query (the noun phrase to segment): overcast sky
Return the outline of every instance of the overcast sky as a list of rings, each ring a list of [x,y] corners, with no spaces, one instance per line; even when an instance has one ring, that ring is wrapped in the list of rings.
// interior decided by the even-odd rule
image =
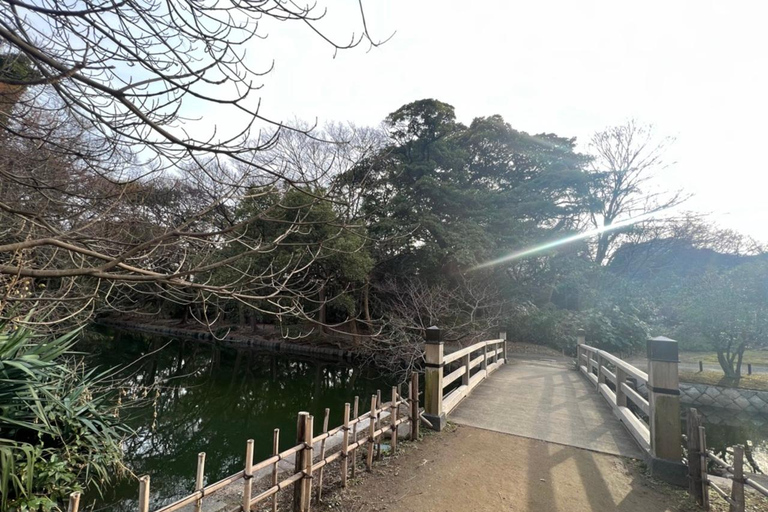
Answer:
[[[262,93],[263,112],[277,119],[337,120],[374,125],[403,104],[422,98],[435,98],[453,105],[460,120],[467,123],[477,116],[500,114],[515,128],[533,133],[545,131],[578,138],[584,145],[592,132],[633,117],[655,125],[659,133],[678,138],[667,159],[674,163],[660,179],[660,187],[683,188],[695,195],[686,208],[711,213],[714,220],[768,242],[765,121],[768,117],[768,31],[766,27],[768,4],[760,1],[678,1],[562,0],[461,2],[414,0],[362,0],[371,34],[382,39],[397,31],[389,42],[378,48],[361,47],[334,55],[331,49],[304,30],[284,24],[267,25],[268,39],[254,44],[250,57],[266,63],[274,58],[275,70],[265,78]],[[321,27],[344,40],[357,28],[357,2],[327,2],[328,14]],[[224,122],[214,112],[205,116],[209,121]]]

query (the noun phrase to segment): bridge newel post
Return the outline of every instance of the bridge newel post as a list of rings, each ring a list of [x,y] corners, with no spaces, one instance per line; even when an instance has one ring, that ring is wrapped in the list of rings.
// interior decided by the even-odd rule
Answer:
[[[580,369],[581,365],[582,350],[581,346],[586,344],[586,337],[584,328],[579,328],[576,332],[576,351],[577,365],[577,369]],[[589,372],[589,366],[587,363],[587,368]]]
[[[441,332],[438,327],[433,326],[425,329],[425,412],[424,416],[432,425],[433,429],[439,431],[443,429],[446,423],[446,417],[442,409],[443,389],[444,345],[441,339]]]
[[[686,468],[682,463],[680,400],[678,366],[678,344],[674,340],[661,336],[647,340],[648,374],[648,391],[651,456],[650,466],[652,474],[671,483],[687,486]]]
[[[505,331],[500,331],[499,334],[499,338],[503,340],[502,347],[503,352],[502,353],[504,364],[508,363],[507,341],[507,332]]]

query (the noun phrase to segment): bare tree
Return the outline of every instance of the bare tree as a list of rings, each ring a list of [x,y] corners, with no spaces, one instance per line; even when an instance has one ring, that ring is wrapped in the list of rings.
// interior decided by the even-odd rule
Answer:
[[[306,234],[318,229],[319,221],[310,218],[314,205],[331,204],[332,217],[322,220],[347,230],[355,200],[330,180],[340,165],[302,157],[301,166],[279,154],[281,136],[312,141],[319,156],[323,147],[343,148],[346,141],[325,137],[304,124],[286,125],[262,115],[255,93],[266,70],[255,70],[244,51],[265,35],[264,28],[280,22],[301,25],[335,50],[380,44],[369,37],[362,7],[359,11],[360,28],[344,43],[320,29],[325,10],[276,1],[234,2],[202,1],[0,0],[0,295],[0,318],[26,322],[34,309],[34,322],[48,324],[79,319],[105,307],[118,310],[145,308],[159,299],[185,305],[196,301],[198,320],[213,325],[218,312],[211,305],[220,300],[235,301],[271,314],[302,314],[306,300],[316,295],[317,283],[306,280],[306,271],[324,252],[322,240],[308,241]],[[211,126],[208,134],[198,135],[191,120],[212,107],[242,122],[240,126]],[[283,199],[291,188],[305,196],[301,204],[286,205]],[[282,247],[293,248],[279,262],[268,257]],[[257,268],[236,263],[260,254]],[[261,205],[242,216],[244,202]]]
[[[657,138],[651,125],[643,125],[633,119],[622,125],[608,128],[593,135],[590,144],[590,150],[594,158],[591,164],[591,171],[597,178],[592,190],[593,211],[590,216],[590,222],[595,229],[608,228],[617,222],[640,216],[651,216],[678,205],[688,198],[679,191],[670,192],[655,190],[653,182],[658,172],[668,168],[663,156],[673,141],[671,137]],[[623,230],[607,230],[598,234],[594,254],[595,261],[599,264],[606,263],[616,245],[616,241],[622,236]],[[626,229],[640,229],[641,225],[636,225]]]
[[[369,354],[379,366],[383,366],[395,373],[409,371],[422,360],[424,330],[433,325],[439,326],[443,333],[443,338],[450,346],[457,347],[468,345],[495,335],[501,322],[505,302],[492,275],[476,272],[469,276],[460,276],[454,285],[429,283],[414,277],[387,281],[376,286],[374,297],[377,302],[374,309],[382,312],[382,317],[374,322],[379,328],[373,335],[364,337],[360,352]]]

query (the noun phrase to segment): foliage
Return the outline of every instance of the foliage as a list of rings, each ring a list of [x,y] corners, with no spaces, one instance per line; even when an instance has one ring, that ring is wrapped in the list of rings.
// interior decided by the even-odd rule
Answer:
[[[585,312],[583,318],[585,333],[589,344],[593,344],[599,348],[618,354],[631,352],[644,345],[647,338],[647,328],[634,314],[623,311],[617,306],[607,306],[599,309],[595,309]]]
[[[440,279],[440,275],[455,275],[541,237],[568,228],[588,204],[580,200],[587,192],[586,175],[582,170],[588,159],[575,151],[575,140],[548,134],[531,135],[514,129],[499,115],[475,119],[468,127],[458,122],[452,106],[433,99],[425,99],[405,105],[388,116],[385,123],[389,131],[390,142],[380,153],[349,172],[348,179],[365,183],[363,210],[370,222],[369,229],[373,235],[391,242],[378,247],[379,272],[414,272],[425,278]]]
[[[529,303],[514,307],[506,319],[507,340],[526,342],[551,347],[558,350],[570,353],[575,345],[575,333],[578,328],[578,318],[573,312],[557,308],[551,305],[540,308]]]
[[[103,391],[108,374],[85,371],[63,360],[78,333],[74,332],[52,340],[40,340],[29,331],[0,326],[0,459],[2,466],[0,473],[0,507],[4,510],[54,510],[69,493],[89,487],[98,489],[122,470],[121,440],[128,432],[119,419],[119,409],[110,403],[111,396]]]
[[[747,348],[756,348],[768,346],[768,262],[758,260],[735,268],[725,272],[710,271],[691,286],[686,296],[683,308],[683,329],[690,333],[695,333],[711,342],[718,354],[718,360],[727,378],[738,379],[741,375],[741,367],[744,353]]]

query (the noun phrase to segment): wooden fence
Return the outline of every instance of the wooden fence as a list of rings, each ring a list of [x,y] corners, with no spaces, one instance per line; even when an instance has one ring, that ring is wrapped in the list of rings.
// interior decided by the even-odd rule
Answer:
[[[329,464],[340,460],[341,486],[346,487],[351,465],[351,475],[355,476],[358,458],[364,458],[366,468],[370,470],[376,457],[381,457],[381,438],[389,432],[391,452],[397,451],[398,427],[409,423],[411,439],[419,439],[419,375],[414,373],[408,387],[408,398],[400,396],[398,387],[393,387],[390,401],[382,404],[380,391],[370,397],[370,410],[359,415],[360,399],[355,396],[354,405],[345,403],[342,425],[328,430],[329,409],[325,409],[322,433],[314,436],[314,417],[305,411],[298,414],[296,445],[278,452],[279,428],[273,431],[273,456],[254,464],[253,457],[254,441],[250,438],[246,443],[244,469],[217,482],[204,486],[205,453],[198,454],[195,490],[186,496],[162,507],[156,508],[153,512],[173,512],[193,505],[195,512],[200,512],[204,500],[232,485],[239,483],[243,487],[241,503],[237,510],[246,511],[267,500],[271,500],[271,510],[278,510],[278,493],[293,486],[292,511],[297,512],[308,512],[313,498],[317,503],[322,497],[324,471]],[[150,512],[150,477],[146,475],[139,478],[139,512]],[[331,454],[326,445],[328,440],[341,435],[340,449]],[[70,499],[69,512],[78,512],[80,493],[74,493]],[[281,471],[279,464],[289,462],[293,459],[293,471]],[[259,482],[257,476],[265,471],[266,484]],[[267,486],[254,494],[256,485]]]
[[[501,333],[499,338],[480,342],[445,355],[444,346],[441,340],[439,328],[428,328],[425,355],[426,364],[425,389],[425,416],[433,429],[440,431],[445,424],[446,417],[471,391],[476,385],[505,363],[507,357],[506,346],[506,333]],[[460,378],[461,382],[458,386],[454,385]]]
[[[710,510],[709,487],[728,503],[730,512],[744,512],[746,504],[745,486],[749,487],[768,498],[768,489],[744,475],[744,447],[740,445],[734,446],[732,451],[733,461],[732,465],[723,460],[707,449],[706,434],[705,427],[701,425],[701,416],[696,409],[689,409],[687,419],[687,434],[684,439],[687,444],[687,455],[689,486],[689,493],[704,510]],[[708,473],[708,469],[710,461],[724,472],[726,478],[731,480],[731,490],[730,494],[713,482]]]

